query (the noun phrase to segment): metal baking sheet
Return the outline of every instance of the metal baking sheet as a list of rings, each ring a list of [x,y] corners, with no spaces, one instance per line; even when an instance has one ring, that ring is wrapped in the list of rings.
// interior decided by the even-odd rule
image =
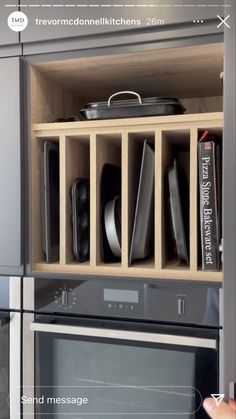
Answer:
[[[176,160],[174,160],[173,166],[170,167],[168,171],[168,179],[170,199],[170,203],[171,219],[176,247],[177,254],[179,258],[187,263],[189,262],[188,253],[187,243],[185,229],[183,215],[181,200],[177,164]]]
[[[154,203],[154,152],[151,146],[149,145],[147,140],[145,140],[143,148],[142,158],[139,181],[134,220],[130,251],[129,263],[131,264],[134,259],[142,259],[148,257],[152,249],[153,233]]]

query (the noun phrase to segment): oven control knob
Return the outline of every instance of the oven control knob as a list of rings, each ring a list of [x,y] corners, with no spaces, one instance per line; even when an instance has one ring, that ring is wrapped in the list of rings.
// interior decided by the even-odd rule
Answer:
[[[178,307],[178,315],[182,315],[182,317],[185,313],[185,298],[183,297],[178,297],[177,303]]]
[[[63,288],[61,295],[61,300],[62,306],[66,306],[68,305],[69,295],[68,290],[64,289]]]

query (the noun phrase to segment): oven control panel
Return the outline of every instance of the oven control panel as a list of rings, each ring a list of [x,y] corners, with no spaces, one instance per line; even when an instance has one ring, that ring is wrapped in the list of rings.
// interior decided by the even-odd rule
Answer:
[[[97,294],[95,299],[94,290],[89,289],[88,283],[83,287],[80,283],[79,287],[77,282],[75,286],[69,286],[66,284],[62,284],[53,291],[53,301],[50,301],[48,307],[51,310],[53,306],[55,311],[66,312],[71,313],[86,314],[90,313],[95,314],[125,316],[129,315],[133,313],[137,313],[142,297],[140,297],[140,291],[136,289],[126,289],[103,287],[105,288],[97,290]],[[89,290],[91,298],[88,297]],[[50,291],[50,295],[52,291]]]
[[[173,284],[169,285],[150,282],[133,281],[121,279],[114,281],[113,277],[112,280],[103,279],[69,280],[59,280],[35,279],[35,309],[37,312],[60,313],[80,315],[98,316],[150,320],[165,322],[186,323],[214,326],[219,326],[219,287],[200,285]]]
[[[133,311],[135,306],[134,304],[115,303],[109,302],[111,303],[107,303],[107,308],[111,311],[115,310],[120,311],[128,311],[126,312],[130,311],[128,310]]]
[[[76,290],[72,290],[74,289],[70,287],[69,288],[65,287],[61,287],[55,291],[54,294],[54,304],[56,309],[61,309],[65,310],[67,309],[72,310],[74,306],[76,306],[78,300],[78,296]]]

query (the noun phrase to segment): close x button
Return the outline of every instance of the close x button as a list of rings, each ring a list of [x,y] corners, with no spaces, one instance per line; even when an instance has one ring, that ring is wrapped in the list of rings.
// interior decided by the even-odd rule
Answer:
[[[228,20],[230,17],[230,15],[228,15],[224,18],[219,15],[217,15],[217,17],[220,21],[220,22],[217,26],[217,28],[221,28],[219,27],[224,26],[230,29],[230,25],[228,21]]]

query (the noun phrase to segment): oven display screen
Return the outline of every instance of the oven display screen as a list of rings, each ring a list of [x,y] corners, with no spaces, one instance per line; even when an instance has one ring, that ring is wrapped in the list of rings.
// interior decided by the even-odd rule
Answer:
[[[138,303],[139,301],[139,292],[136,290],[132,290],[112,289],[104,289],[104,301],[116,302],[133,303]]]

